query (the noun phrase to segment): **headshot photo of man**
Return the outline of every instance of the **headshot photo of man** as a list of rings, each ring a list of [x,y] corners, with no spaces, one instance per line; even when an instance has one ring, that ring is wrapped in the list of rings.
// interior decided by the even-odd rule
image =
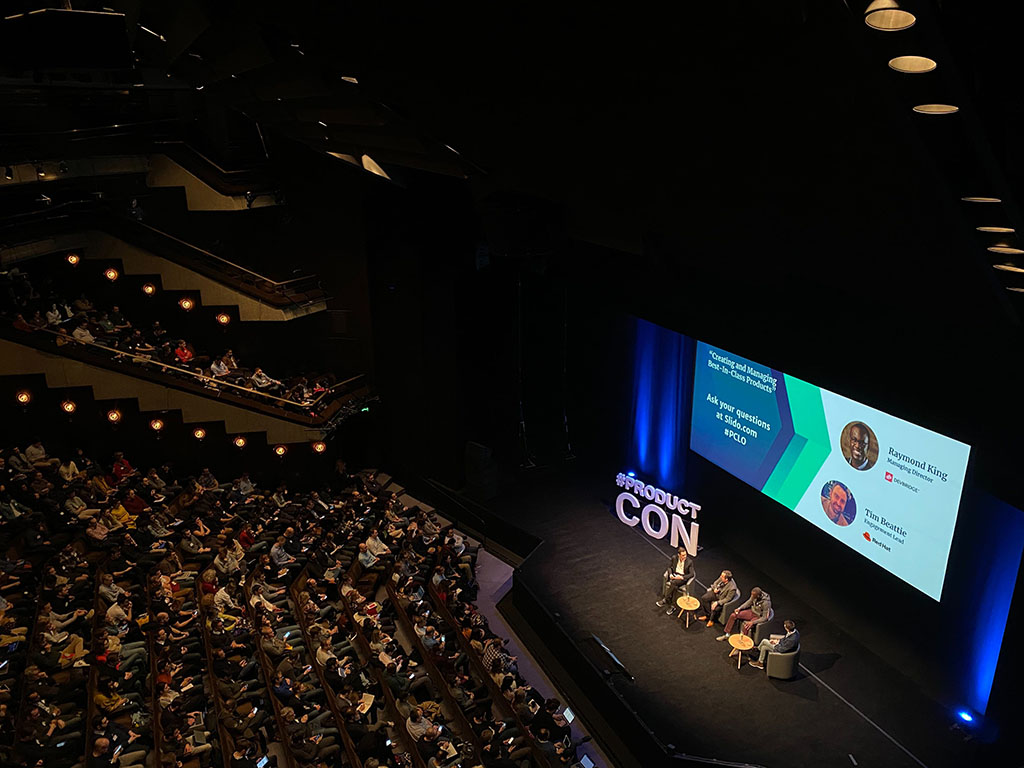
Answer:
[[[832,523],[841,526],[848,526],[853,522],[856,516],[856,503],[851,492],[847,486],[835,479],[826,483],[821,490],[821,502],[823,510]]]
[[[873,467],[877,460],[879,448],[877,439],[870,427],[858,420],[845,425],[840,437],[840,447],[845,460],[856,470],[865,471]]]

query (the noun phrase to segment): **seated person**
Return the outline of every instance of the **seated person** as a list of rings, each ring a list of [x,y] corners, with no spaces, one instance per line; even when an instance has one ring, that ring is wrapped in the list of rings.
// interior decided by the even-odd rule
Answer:
[[[716,639],[724,642],[732,633],[733,626],[737,620],[742,620],[742,633],[746,635],[750,634],[753,627],[768,620],[772,610],[770,595],[758,587],[752,589],[749,599],[732,612],[725,626],[725,633]]]
[[[680,590],[686,590],[691,583],[696,579],[695,569],[685,547],[679,547],[672,563],[663,574],[662,597],[655,605],[666,608],[666,615],[670,615],[675,612],[675,597]]]
[[[706,621],[708,627],[713,626],[714,622],[721,611],[723,606],[735,600],[739,593],[738,587],[730,570],[723,570],[718,578],[700,598],[703,613],[697,616],[697,620]]]
[[[800,636],[793,621],[785,620],[784,625],[786,633],[782,638],[775,640],[768,638],[762,640],[758,647],[760,657],[755,661],[749,661],[749,665],[763,670],[768,653],[785,653],[795,650],[799,645]]]

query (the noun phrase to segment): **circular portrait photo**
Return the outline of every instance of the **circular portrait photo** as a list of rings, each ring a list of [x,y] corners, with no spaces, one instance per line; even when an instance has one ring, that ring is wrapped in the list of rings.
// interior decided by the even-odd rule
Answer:
[[[821,504],[826,515],[834,524],[845,527],[851,524],[856,518],[856,503],[852,493],[846,485],[837,480],[831,480],[822,487],[821,494]]]
[[[840,438],[840,445],[843,457],[855,470],[865,471],[873,467],[878,459],[879,447],[878,441],[872,429],[864,423],[859,421],[849,422],[843,429]]]

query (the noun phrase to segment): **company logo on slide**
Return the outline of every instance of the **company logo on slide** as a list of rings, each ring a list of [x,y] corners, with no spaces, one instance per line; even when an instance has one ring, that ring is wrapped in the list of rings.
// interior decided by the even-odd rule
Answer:
[[[892,473],[890,472],[886,472],[885,474],[885,478],[887,482],[893,482],[894,477]]]
[[[869,542],[871,541],[871,537],[869,532],[866,531],[862,534],[865,539]]]

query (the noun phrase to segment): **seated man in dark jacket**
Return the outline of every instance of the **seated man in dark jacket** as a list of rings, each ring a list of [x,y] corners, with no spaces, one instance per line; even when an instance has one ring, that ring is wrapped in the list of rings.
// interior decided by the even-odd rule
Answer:
[[[777,640],[767,639],[762,640],[758,647],[759,657],[757,661],[749,661],[750,666],[763,670],[768,653],[785,653],[795,650],[799,645],[800,636],[793,621],[785,620],[784,625],[786,633],[783,637]]]

